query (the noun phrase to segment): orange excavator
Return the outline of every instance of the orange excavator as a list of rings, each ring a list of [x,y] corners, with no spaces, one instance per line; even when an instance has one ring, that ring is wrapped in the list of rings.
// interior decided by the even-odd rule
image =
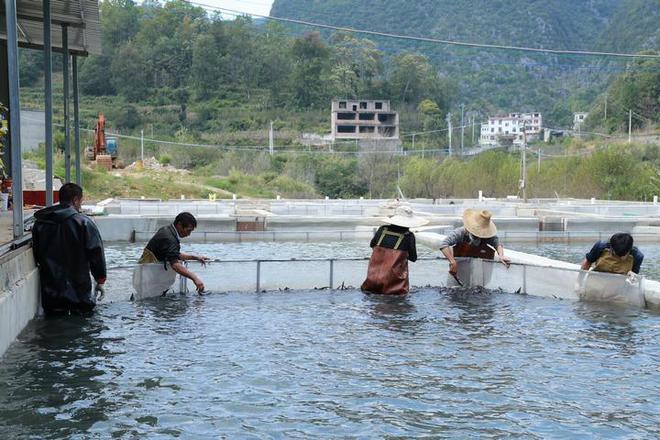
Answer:
[[[114,167],[117,167],[118,147],[117,139],[114,137],[105,137],[105,118],[103,113],[99,113],[95,129],[94,144],[86,149],[87,158],[91,161],[96,161],[98,166],[104,167],[109,170]]]

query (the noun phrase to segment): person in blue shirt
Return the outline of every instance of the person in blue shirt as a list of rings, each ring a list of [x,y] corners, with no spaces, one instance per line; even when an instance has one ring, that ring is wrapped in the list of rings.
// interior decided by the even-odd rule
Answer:
[[[586,255],[581,265],[581,270],[588,270],[593,266],[593,271],[605,272],[626,275],[631,272],[639,274],[644,255],[633,244],[633,237],[627,233],[617,233],[612,236],[608,242],[598,241]]]

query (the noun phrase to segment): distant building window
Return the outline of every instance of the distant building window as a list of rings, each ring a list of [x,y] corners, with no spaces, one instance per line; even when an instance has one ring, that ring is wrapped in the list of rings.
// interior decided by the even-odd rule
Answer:
[[[342,102],[344,101],[340,102],[339,103],[339,108],[342,109],[346,109],[347,105],[346,106],[346,102]]]
[[[360,109],[367,109],[367,102],[360,102]]]
[[[375,133],[375,127],[373,126],[360,126],[359,129],[359,133]]]
[[[337,119],[340,120],[354,120],[356,115],[355,113],[349,112],[338,112],[337,115]]]
[[[375,109],[380,110],[383,108],[383,103],[381,102],[376,102],[375,105]]]
[[[337,127],[337,132],[340,133],[355,133],[356,126],[348,125],[340,125],[338,126]]]
[[[494,133],[495,129],[496,128],[491,128],[491,133]]]

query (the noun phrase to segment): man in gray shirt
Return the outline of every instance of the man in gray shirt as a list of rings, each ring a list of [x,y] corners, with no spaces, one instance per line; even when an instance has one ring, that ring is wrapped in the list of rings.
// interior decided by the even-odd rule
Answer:
[[[449,272],[455,275],[458,271],[458,266],[455,257],[469,257],[489,259],[493,259],[496,252],[500,261],[508,267],[510,263],[510,259],[504,255],[503,248],[498,239],[496,226],[491,219],[491,213],[486,210],[481,210],[467,209],[463,215],[464,226],[451,231],[440,244],[440,249],[447,259],[449,263]]]

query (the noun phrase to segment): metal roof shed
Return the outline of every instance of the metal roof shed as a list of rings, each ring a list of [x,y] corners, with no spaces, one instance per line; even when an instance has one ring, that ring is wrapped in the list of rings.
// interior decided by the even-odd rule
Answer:
[[[80,185],[80,157],[77,80],[77,56],[101,53],[101,30],[99,18],[98,0],[45,0],[41,1],[29,0],[3,0],[0,4],[0,84],[0,101],[8,102],[10,132],[9,147],[5,153],[6,164],[11,164],[11,175],[14,183],[12,192],[15,208],[13,218],[13,231],[15,240],[24,235],[23,228],[22,165],[20,143],[20,119],[18,46],[44,50],[46,147],[46,190],[47,204],[52,204],[52,179],[53,175],[52,154],[52,62],[51,57],[53,49],[62,53],[66,61],[63,65],[64,90],[65,146],[65,158],[66,180],[70,182],[69,111],[69,62],[72,67],[74,114],[74,128],[76,148],[76,180]]]

